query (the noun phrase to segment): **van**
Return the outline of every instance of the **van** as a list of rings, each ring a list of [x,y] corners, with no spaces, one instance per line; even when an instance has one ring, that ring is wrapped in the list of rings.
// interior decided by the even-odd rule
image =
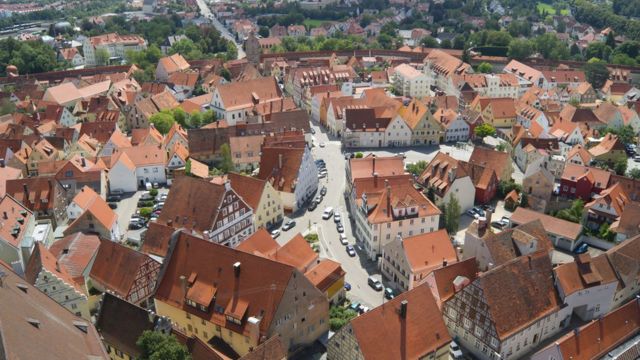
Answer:
[[[373,289],[377,291],[381,291],[383,288],[382,283],[378,279],[373,276],[369,276],[368,279],[368,283]]]
[[[326,207],[324,211],[322,217],[325,221],[326,220],[330,219],[333,215],[334,212],[332,207]]]

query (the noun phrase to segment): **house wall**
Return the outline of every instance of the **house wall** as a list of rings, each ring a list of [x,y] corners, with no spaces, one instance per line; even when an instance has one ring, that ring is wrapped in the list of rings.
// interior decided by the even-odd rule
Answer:
[[[358,345],[358,342],[353,332],[353,329],[350,323],[344,326],[329,339],[327,350],[327,359],[344,360],[364,360],[364,357]]]
[[[268,332],[270,336],[279,335],[283,345],[291,352],[300,348],[311,344],[329,331],[329,302],[325,295],[309,282],[303,274],[295,270],[279,303]]]
[[[617,281],[601,285],[591,287],[573,293],[568,296],[565,295],[562,288],[556,281],[556,287],[565,304],[569,306],[578,317],[584,321],[589,321],[597,318],[607,313],[612,309],[615,292],[618,285]]]
[[[135,172],[130,169],[121,163],[122,162],[117,162],[111,169],[108,174],[110,191],[119,190],[126,192],[135,192],[138,187],[137,178]]]
[[[267,228],[283,220],[284,212],[282,201],[278,195],[278,193],[268,181],[264,187],[260,200],[256,209],[254,209],[254,223],[256,228]]]
[[[469,125],[463,120],[459,118],[450,124],[445,133],[445,142],[460,141],[467,141],[469,138]]]
[[[23,273],[26,266],[25,261],[23,261],[22,255],[21,251],[17,248],[4,241],[4,239],[0,239],[0,259],[7,264],[11,265],[13,269],[17,271],[16,266],[18,267],[21,273]]]
[[[403,238],[424,233],[433,232],[438,230],[439,222],[439,215],[419,217],[408,219],[371,224],[367,218],[364,234],[371,234],[363,237],[365,241],[365,250],[370,259],[375,260],[377,256],[382,254],[382,249],[385,245],[394,240],[399,235]],[[359,212],[363,212],[360,208]]]
[[[472,182],[469,176],[463,178],[457,179],[450,186],[448,191],[443,198],[436,199],[438,204],[449,203],[452,195],[455,195],[460,205],[462,213],[473,207],[475,198],[475,187]]]
[[[306,201],[311,198],[318,188],[318,183],[319,183],[317,167],[309,148],[305,148],[305,149],[298,174],[298,180],[294,191],[295,197],[295,203],[294,212],[301,208]]]
[[[141,181],[154,183],[157,182],[160,184],[166,184],[166,179],[165,164],[157,164],[155,165],[140,166],[136,168],[136,174],[137,182],[136,180],[137,185],[141,185]]]
[[[413,288],[413,277],[411,269],[404,252],[401,239],[396,238],[392,241],[383,247],[380,267],[382,273],[390,282],[394,288],[397,288],[403,291],[407,291]]]
[[[411,130],[400,116],[396,116],[389,124],[385,132],[385,146],[406,146],[410,145],[411,141]]]
[[[116,220],[111,228],[107,228],[88,212],[84,212],[73,222],[73,226],[69,226],[65,231],[65,234],[71,234],[80,231],[93,233],[97,233],[102,238],[120,242],[121,236],[118,225],[118,221]]]
[[[76,288],[71,284],[66,283],[56,275],[42,268],[36,279],[34,286],[45,293],[51,298],[59,304],[63,306],[73,313],[87,320],[91,319],[86,295],[76,290]]]
[[[427,117],[422,119],[421,119],[417,126],[412,130],[411,137],[411,145],[432,145],[440,143],[440,136],[444,133],[442,127],[431,117]]]

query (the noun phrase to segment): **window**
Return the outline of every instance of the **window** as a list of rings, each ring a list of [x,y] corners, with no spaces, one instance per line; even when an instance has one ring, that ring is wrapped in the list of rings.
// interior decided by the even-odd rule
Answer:
[[[65,172],[65,177],[73,177],[73,171],[71,170],[69,170]]]

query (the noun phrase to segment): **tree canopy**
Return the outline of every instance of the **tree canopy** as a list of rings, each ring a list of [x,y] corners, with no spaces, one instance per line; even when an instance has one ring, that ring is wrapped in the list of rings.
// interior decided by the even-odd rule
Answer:
[[[143,351],[137,360],[190,360],[191,358],[187,348],[183,345],[179,343],[177,339],[172,335],[168,335],[155,331],[145,330],[135,344]]]
[[[56,54],[52,47],[40,41],[18,41],[12,38],[7,38],[0,41],[0,74],[4,77],[7,65],[15,65],[18,69],[19,73],[24,74],[38,73],[51,71],[59,67],[56,57]]]

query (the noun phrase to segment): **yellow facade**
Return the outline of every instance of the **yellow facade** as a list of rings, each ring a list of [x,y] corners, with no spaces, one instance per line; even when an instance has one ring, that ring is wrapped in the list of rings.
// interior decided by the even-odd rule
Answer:
[[[342,277],[333,283],[327,290],[327,298],[331,300],[336,295],[343,291],[344,285],[344,277]]]
[[[232,331],[195,316],[189,314],[183,310],[175,307],[171,305],[155,299],[156,314],[170,318],[172,323],[177,324],[177,328],[184,332],[189,337],[193,335],[207,343],[212,337],[217,336],[233,348],[235,352],[242,356],[248,353],[250,349],[257,346],[257,339],[254,340],[249,337]]]
[[[256,228],[260,228],[262,227],[267,228],[283,219],[284,213],[282,202],[277,192],[269,182],[265,184],[261,198],[257,207],[254,211],[254,223]]]
[[[594,160],[605,162],[613,164],[619,161],[624,161],[628,158],[624,150],[612,150],[604,154],[598,156],[594,156]]]
[[[128,354],[123,352],[119,349],[117,349],[110,344],[105,342],[106,348],[106,349],[111,360],[130,360],[134,359],[134,357]]]

